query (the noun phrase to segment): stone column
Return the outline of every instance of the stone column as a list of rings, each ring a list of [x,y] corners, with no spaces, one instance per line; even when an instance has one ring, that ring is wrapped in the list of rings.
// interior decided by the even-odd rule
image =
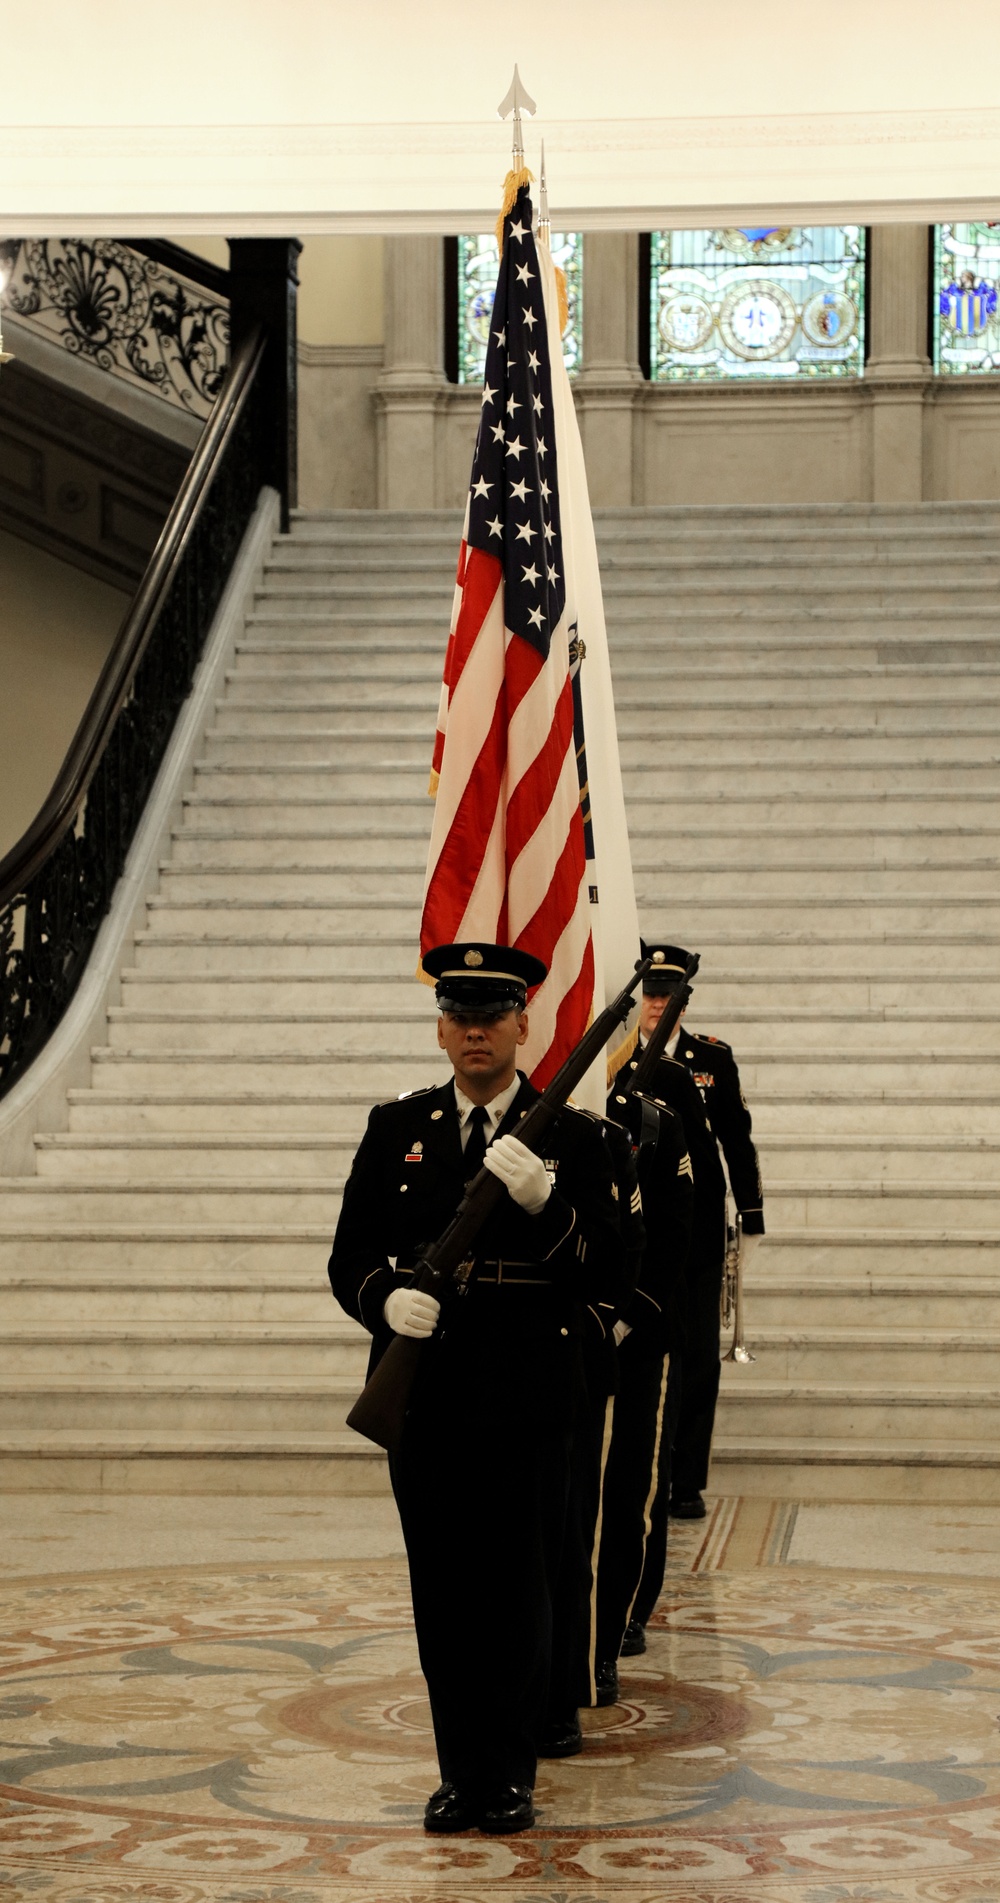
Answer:
[[[385,241],[385,336],[383,366],[375,393],[378,439],[378,507],[386,509],[419,509],[435,507],[436,415],[445,388],[444,363],[443,245],[439,237],[398,236]]]
[[[638,234],[630,232],[601,232],[584,236],[582,368],[575,382],[591,500],[593,506],[629,506],[633,503],[634,407],[644,385],[638,361]]]
[[[928,234],[926,225],[895,224],[872,227],[870,234],[870,353],[865,375],[871,402],[871,495],[876,503],[906,503],[923,500],[923,408],[930,381],[930,365],[927,353],[928,311]]]

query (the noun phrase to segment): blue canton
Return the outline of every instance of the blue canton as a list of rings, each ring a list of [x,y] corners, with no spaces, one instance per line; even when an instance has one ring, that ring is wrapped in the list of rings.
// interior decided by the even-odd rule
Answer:
[[[502,559],[505,579],[505,625],[547,657],[552,634],[565,608],[565,586],[560,527],[552,386],[538,256],[532,228],[532,204],[524,186],[504,225],[504,241],[487,351],[482,407],[471,481],[468,544]]]

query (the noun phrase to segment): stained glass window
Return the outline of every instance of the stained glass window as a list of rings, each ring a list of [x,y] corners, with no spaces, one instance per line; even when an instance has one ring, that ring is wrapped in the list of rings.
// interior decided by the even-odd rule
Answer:
[[[947,375],[1000,372],[1000,222],[975,221],[935,225],[932,300],[933,369],[936,374]]]
[[[458,346],[457,381],[482,384],[490,320],[499,267],[498,249],[493,235],[459,236],[457,244],[458,276]],[[582,233],[551,232],[550,247],[554,263],[563,270],[566,280],[569,315],[562,339],[565,362],[571,375],[580,365],[582,332]]]
[[[650,251],[650,377],[665,381],[713,381],[756,378],[809,379],[862,376],[864,361],[866,228],[857,226],[722,228],[652,233]]]

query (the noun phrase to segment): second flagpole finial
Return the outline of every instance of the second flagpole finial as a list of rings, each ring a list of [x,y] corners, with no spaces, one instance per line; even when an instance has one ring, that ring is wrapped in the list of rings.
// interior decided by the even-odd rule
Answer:
[[[518,68],[515,64],[511,86],[496,110],[500,119],[506,119],[513,112],[513,138],[512,169],[516,172],[524,168],[524,154],[521,111],[533,117],[537,107],[520,79]]]

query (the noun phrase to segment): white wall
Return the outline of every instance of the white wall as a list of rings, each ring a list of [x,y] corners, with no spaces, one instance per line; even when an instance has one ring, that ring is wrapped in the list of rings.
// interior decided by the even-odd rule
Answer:
[[[129,601],[129,596],[7,533],[0,532],[0,857],[16,842],[36,814],[54,780]]]

